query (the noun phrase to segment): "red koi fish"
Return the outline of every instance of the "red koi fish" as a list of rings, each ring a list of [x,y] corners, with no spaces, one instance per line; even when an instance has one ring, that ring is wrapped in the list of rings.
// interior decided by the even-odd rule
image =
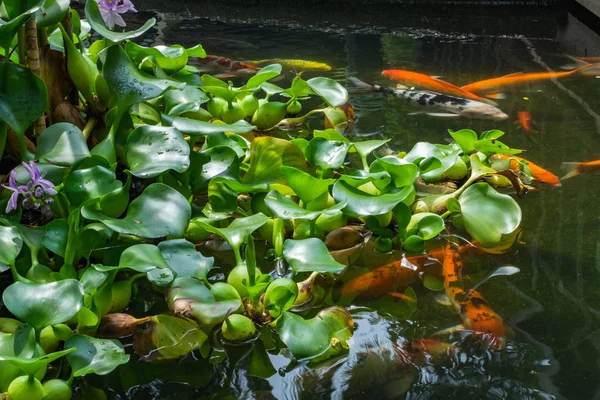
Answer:
[[[459,252],[448,242],[444,252],[444,259],[442,264],[444,279],[444,286],[448,297],[460,314],[464,327],[478,334],[482,334],[490,343],[495,349],[502,349],[504,345],[506,333],[502,318],[491,309],[482,295],[476,290],[465,291],[459,281],[461,277],[463,264]]]
[[[255,75],[261,68],[246,62],[233,60],[227,57],[211,55],[208,55],[204,58],[196,58],[196,64],[200,65],[201,69],[209,71],[220,71],[223,73],[214,75],[219,78],[225,78],[243,75]]]
[[[562,168],[569,172],[562,178],[562,180],[571,178],[580,174],[587,171],[600,169],[600,160],[594,160],[596,161],[582,162],[562,162]]]

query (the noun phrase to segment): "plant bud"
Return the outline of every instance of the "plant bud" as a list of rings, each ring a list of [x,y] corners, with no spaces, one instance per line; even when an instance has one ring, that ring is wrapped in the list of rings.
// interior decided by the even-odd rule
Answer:
[[[248,340],[252,338],[256,335],[256,327],[250,318],[237,314],[232,314],[222,323],[222,334],[224,339],[231,342],[240,342]]]

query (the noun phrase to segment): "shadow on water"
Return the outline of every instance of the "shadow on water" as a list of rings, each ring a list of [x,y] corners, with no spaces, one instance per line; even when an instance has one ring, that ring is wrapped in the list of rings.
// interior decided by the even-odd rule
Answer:
[[[564,182],[561,188],[546,188],[519,201],[523,211],[524,242],[505,255],[471,259],[466,267],[479,271],[502,265],[515,265],[522,271],[514,276],[493,278],[479,289],[512,330],[505,351],[493,351],[477,344],[473,337],[456,333],[448,338],[457,348],[447,358],[436,362],[414,363],[398,350],[410,341],[430,337],[435,332],[461,322],[451,309],[438,303],[437,294],[418,287],[419,308],[411,320],[403,320],[374,302],[356,303],[351,310],[357,327],[348,356],[313,368],[302,364],[284,373],[290,359],[285,352],[270,358],[279,372],[267,380],[248,377],[249,350],[243,346],[227,350],[215,364],[187,359],[172,367],[170,376],[161,367],[147,373],[148,381],[123,383],[123,377],[114,376],[106,381],[118,398],[335,398],[339,399],[382,398],[428,399],[432,398],[523,399],[565,398],[588,399],[600,397],[600,245],[600,197],[597,174],[588,174]],[[561,54],[600,56],[600,37],[562,8],[530,8],[519,11],[486,8],[482,11],[398,8],[349,6],[344,12],[325,7],[318,16],[310,7],[287,8],[276,4],[269,8],[222,6],[170,1],[168,11],[162,1],[139,0],[136,8],[156,10],[159,23],[145,43],[177,43],[187,46],[202,42],[209,53],[240,59],[295,58],[326,62],[335,68],[328,74],[344,83],[349,75],[384,85],[392,85],[379,75],[382,69],[401,68],[438,76],[458,85],[516,72],[557,71],[570,60]],[[408,151],[417,141],[444,141],[446,129],[504,130],[506,144],[527,150],[525,157],[560,175],[561,162],[599,159],[600,140],[600,80],[593,77],[546,82],[517,91],[507,92],[507,98],[497,102],[510,119],[499,122],[458,118],[438,119],[421,115],[410,116],[411,107],[392,98],[375,94],[350,93],[358,118],[352,136],[391,139],[389,151]],[[535,129],[528,134],[516,124],[518,111],[530,111]],[[208,369],[213,371],[210,384],[202,389],[193,378]],[[140,21],[151,12],[139,13]]]

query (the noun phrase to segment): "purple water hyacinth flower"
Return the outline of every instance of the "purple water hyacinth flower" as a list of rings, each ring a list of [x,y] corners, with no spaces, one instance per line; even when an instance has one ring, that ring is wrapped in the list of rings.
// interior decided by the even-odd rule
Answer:
[[[18,186],[16,183],[16,171],[14,170],[9,173],[9,186],[1,185],[5,188],[14,191],[9,199],[6,210],[6,214],[10,212],[17,209],[18,201],[19,194],[27,192],[27,186]]]
[[[32,160],[28,164],[24,163],[22,164],[32,178],[31,182],[31,186],[29,186],[29,182],[27,187],[31,187],[40,186],[46,193],[52,195],[56,195],[57,191],[54,188],[54,184],[47,180],[43,179],[37,166]]]
[[[107,27],[112,30],[116,24],[125,28],[126,24],[120,14],[130,11],[137,12],[130,0],[97,0],[101,14]]]

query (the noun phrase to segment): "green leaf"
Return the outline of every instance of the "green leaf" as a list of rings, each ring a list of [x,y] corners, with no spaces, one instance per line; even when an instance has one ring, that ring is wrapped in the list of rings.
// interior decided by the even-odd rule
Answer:
[[[484,140],[479,140],[474,143],[474,146],[476,150],[487,155],[494,154],[505,154],[514,155],[522,153],[522,150],[518,149],[513,149],[501,142],[495,139],[482,139]]]
[[[260,212],[251,216],[242,218],[238,218],[231,222],[229,226],[225,228],[218,228],[201,221],[197,221],[196,223],[209,232],[214,233],[225,239],[232,248],[239,248],[246,237],[266,223],[269,218]]]
[[[313,134],[314,138],[320,137],[328,140],[337,141],[353,144],[346,137],[336,130],[334,129],[326,129],[324,130],[315,130]]]
[[[190,149],[182,135],[177,129],[173,128],[158,126],[142,125],[130,133],[127,142],[127,160],[132,174],[142,178],[152,178],[170,169],[183,173],[189,168],[190,162],[189,155]]]
[[[86,158],[91,156],[89,150],[82,132],[79,128],[70,123],[57,123],[46,129],[39,138],[37,142],[36,158],[42,161],[53,164],[64,166],[72,166],[76,165]]]
[[[282,168],[287,183],[291,188],[300,198],[302,202],[306,204],[322,195],[328,191],[329,186],[335,183],[335,179],[320,179],[316,178],[311,175],[296,168],[284,166]]]
[[[448,131],[450,135],[454,140],[458,144],[462,150],[464,154],[470,154],[475,148],[475,143],[478,139],[476,132],[470,129],[463,129],[455,132],[449,129]]]
[[[160,96],[166,90],[170,88],[184,89],[185,84],[166,79],[158,79],[139,71],[122,47],[118,45],[114,45],[105,50],[106,54],[106,59],[104,64],[103,75],[121,110],[123,112],[132,105]],[[86,10],[90,4],[95,4],[95,0],[87,0]]]
[[[13,19],[16,18],[22,14],[30,14],[36,11],[43,6],[46,0],[4,0],[3,5],[9,18]]]
[[[45,368],[49,364],[57,359],[75,350],[69,349],[57,352],[56,352],[39,357],[35,358],[28,358],[9,356],[0,355],[0,361],[6,361],[18,367],[30,375],[36,374],[40,369]]]
[[[294,272],[339,272],[345,268],[345,265],[336,262],[329,252],[323,241],[317,238],[310,238],[299,240],[287,239],[284,243],[283,251],[284,257],[291,266]]]
[[[469,186],[458,198],[465,227],[470,234],[485,247],[494,247],[500,243],[503,234],[508,234],[516,230],[520,223],[522,215],[520,207],[512,197],[497,192],[485,182],[481,182]]]
[[[86,19],[92,27],[92,29],[105,38],[114,42],[121,42],[126,40],[135,38],[140,36],[153,27],[156,22],[154,18],[149,19],[144,25],[134,31],[124,32],[113,32],[107,28],[102,17],[98,4],[95,0],[86,0],[85,13]]]
[[[129,247],[123,251],[120,257],[119,264],[117,267],[94,265],[95,269],[102,272],[124,269],[128,268],[138,272],[147,273],[154,269],[170,269],[169,265],[163,257],[161,251],[157,246],[149,244],[138,244]]]
[[[455,164],[461,151],[460,149],[451,148],[447,146],[437,145],[425,142],[418,142],[404,158],[407,161],[414,162],[417,160],[425,160],[432,157],[437,159],[442,163],[441,167],[432,170],[428,168],[428,172],[420,174],[427,181],[436,181],[440,180],[443,173]]]
[[[396,188],[415,184],[414,182],[418,176],[418,169],[417,165],[402,159],[400,159],[394,156],[387,156],[377,159],[372,163],[369,169],[371,173],[383,172],[384,171],[389,173],[393,181],[393,187],[397,187]],[[373,183],[375,187],[382,191],[391,189],[384,184],[385,182],[375,180]]]
[[[181,132],[192,136],[209,135],[215,133],[231,132],[239,134],[251,132],[255,128],[245,120],[241,120],[233,124],[226,124],[206,122],[188,118],[162,114],[162,125],[171,126],[177,129]]]
[[[284,174],[282,168],[284,166],[288,166],[296,168],[300,170],[306,170],[306,162],[302,150],[294,144],[287,140],[265,136],[254,139],[251,149],[250,166],[248,170],[242,179],[242,182],[247,184],[272,183],[284,183]]]
[[[341,167],[345,160],[346,155],[351,145],[352,144],[339,141],[332,141],[322,138],[316,137],[311,140],[305,150],[306,159],[313,165],[326,169],[335,169]]]
[[[113,230],[120,233],[130,234],[145,238],[157,238],[165,236],[183,236],[191,217],[191,207],[187,200],[178,192],[174,189],[161,183],[155,183],[148,186],[140,196],[131,202],[127,211],[126,217],[122,219],[117,219],[106,216],[91,206],[83,206],[82,215],[87,219],[100,221]]]
[[[324,99],[330,106],[335,107],[340,106],[348,102],[348,94],[345,88],[337,82],[332,79],[323,77],[315,77],[307,81],[308,86],[318,95]]]
[[[65,182],[64,190],[71,205],[77,207],[89,200],[93,199],[97,199],[109,193],[118,189],[122,186],[121,182],[116,179],[115,173],[108,169],[101,166],[95,166],[90,168],[82,169],[71,172]]]
[[[343,308],[337,306],[321,310],[314,318],[306,320],[301,317],[290,312],[285,312],[277,322],[277,330],[281,339],[290,350],[296,359],[312,359],[321,356],[332,355],[344,351],[349,347],[345,342],[352,337],[353,331],[353,322],[350,314]]]
[[[267,190],[267,184],[247,185],[223,177],[219,177],[211,180],[208,186],[208,196],[211,208],[215,212],[226,212],[231,213],[237,211],[238,201],[238,195],[245,193],[263,192]]]
[[[271,64],[260,69],[257,74],[250,78],[245,86],[245,87],[250,89],[253,88],[257,88],[267,81],[281,74],[282,68],[281,64]]]
[[[276,217],[288,220],[293,219],[298,219],[315,220],[322,214],[327,214],[329,215],[334,214],[345,207],[345,202],[341,202],[329,208],[315,211],[308,211],[302,208],[290,199],[282,195],[276,189],[268,193],[264,199],[265,203],[269,209]]]
[[[198,322],[201,326],[210,328],[219,323],[223,322],[228,315],[237,311],[241,308],[242,304],[241,298],[237,291],[229,284],[221,282],[214,284],[209,288],[202,282],[192,278],[178,278],[173,282],[167,296],[168,303],[170,308],[174,313],[186,316],[192,318]]]
[[[372,195],[364,192],[354,187],[342,180],[338,180],[333,187],[333,196],[337,202],[347,201],[347,205],[344,211],[346,214],[354,216],[367,216],[384,214],[392,210],[399,202],[407,202],[411,204],[414,199],[415,193],[414,186],[406,186],[398,190],[383,194],[377,195]]]
[[[3,301],[8,310],[19,319],[32,325],[38,332],[47,326],[63,323],[74,317],[82,306],[84,293],[83,286],[76,280],[70,279],[42,284],[16,282],[6,288],[3,294]]]
[[[64,17],[69,10],[70,0],[46,0],[42,11],[37,11],[35,16],[38,29],[52,26],[60,22]]]
[[[107,375],[120,365],[128,363],[130,357],[126,354],[122,345],[118,340],[99,339],[85,335],[78,334],[70,337],[65,344],[65,349],[74,349],[74,351],[68,354],[66,358],[73,371],[73,377],[80,377],[90,374],[103,375]]]
[[[42,239],[42,243],[46,248],[54,253],[59,255],[64,258],[68,240],[69,226],[67,220],[63,219],[55,219],[46,225],[46,233]]]
[[[125,50],[134,61],[138,64],[142,62],[144,58],[151,56],[155,59],[161,69],[168,73],[172,73],[181,70],[188,63],[188,54],[186,49],[180,45],[173,45],[168,47],[163,45],[152,47],[147,47],[141,46],[133,42],[128,41],[125,46]]]
[[[195,350],[200,348],[208,338],[206,334],[201,330],[190,320],[177,316],[161,314],[151,318],[149,326],[141,333],[134,336],[134,348],[138,354],[145,356],[150,361],[168,360],[180,358]]]
[[[438,278],[428,274],[424,274],[422,278],[423,284],[424,286],[430,290],[435,291],[440,291],[444,290],[444,282],[440,279],[438,279]]]
[[[282,313],[291,309],[298,295],[298,286],[296,282],[288,278],[280,278],[275,280],[268,286],[264,296],[264,308],[268,311],[272,318],[276,318]]]
[[[165,105],[165,111],[170,115],[178,116],[187,112],[197,112],[200,110],[200,106],[205,103],[210,99],[204,92],[192,86],[188,85],[183,90],[173,89],[164,93]]]
[[[15,262],[16,258],[20,252],[23,244],[23,240],[18,229],[15,227],[9,226],[11,227],[0,226],[0,273],[10,268],[10,266]]]
[[[30,69],[13,63],[4,62],[0,64],[0,119],[10,126],[17,134],[21,147],[21,153],[24,159],[32,158],[30,154],[26,149],[23,135],[29,126],[40,117],[46,108],[47,100],[47,90],[45,85],[42,80],[35,75]]]
[[[480,140],[488,140],[497,139],[501,137],[505,134],[505,132],[498,130],[489,130],[489,131],[482,132],[480,136]]]
[[[165,260],[178,277],[185,277],[196,278],[201,280],[205,279],[208,273],[213,267],[214,261],[214,257],[204,257],[200,252],[196,251],[193,243],[183,239],[173,239],[175,240],[162,241],[158,246]]]
[[[416,227],[419,235],[423,240],[429,240],[433,238],[443,231],[445,226],[444,221],[439,215],[432,213],[425,212],[423,213],[418,213],[413,215],[405,231],[410,231]]]
[[[357,142],[352,143],[353,148],[358,152],[361,157],[366,157],[372,152],[378,148],[384,145],[392,139],[388,139],[386,140],[372,140]]]
[[[258,378],[267,379],[277,373],[277,372],[272,363],[266,350],[262,340],[255,340],[253,344],[252,352],[250,356],[250,363],[247,372],[249,376],[258,377]]]

